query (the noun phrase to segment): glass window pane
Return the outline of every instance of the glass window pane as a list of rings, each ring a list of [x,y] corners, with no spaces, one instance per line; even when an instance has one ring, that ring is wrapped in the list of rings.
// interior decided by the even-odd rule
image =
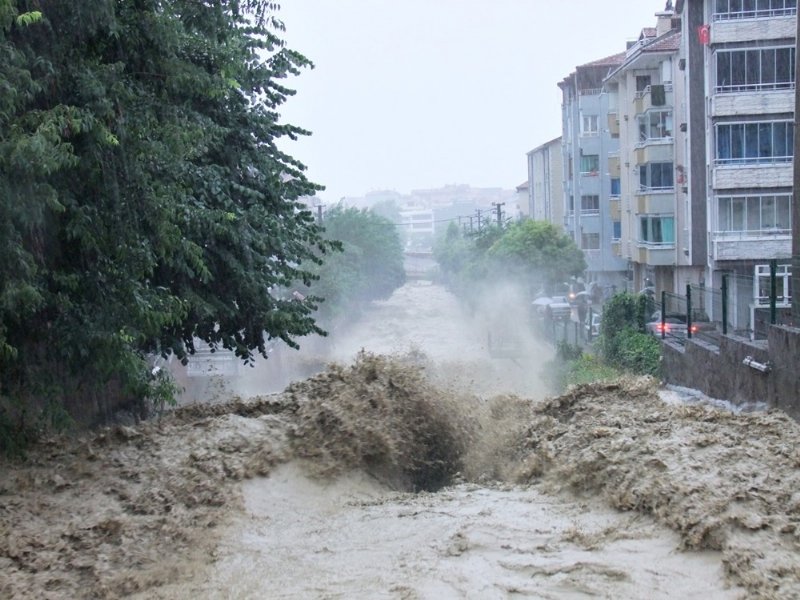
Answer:
[[[785,230],[791,230],[791,196],[776,196],[776,227]]]
[[[722,125],[717,127],[716,131],[717,137],[717,159],[731,159],[731,153],[730,126]]]
[[[775,201],[774,196],[765,196],[761,198],[761,229],[771,229],[776,227]]]
[[[730,198],[724,197],[720,197],[718,200],[718,222],[717,226],[719,231],[728,231],[731,229],[730,222]]]
[[[746,62],[745,58],[746,54],[744,51],[736,51],[730,53],[731,69],[730,77],[732,86],[743,86],[746,82],[745,76],[746,66]]]
[[[783,122],[773,124],[773,156],[778,157],[787,157],[792,155],[792,148],[788,145],[789,141],[787,138],[787,130],[791,130],[791,125]]]
[[[746,200],[746,231],[758,231],[762,229],[760,218],[760,197],[748,197]]]
[[[745,198],[731,198],[731,231],[745,231]]]
[[[758,148],[757,155],[761,158],[768,158],[773,156],[773,144],[772,135],[773,129],[771,123],[760,123],[758,126]]]
[[[731,144],[731,158],[736,159],[744,157],[744,128],[743,124],[735,124],[730,126]]]
[[[665,243],[674,243],[674,217],[664,217],[660,219],[661,222],[662,240]]]
[[[749,123],[744,125],[744,158],[757,158],[759,149],[758,142],[759,124],[755,123]],[[771,146],[771,139],[768,140]]]
[[[761,50],[761,82],[765,87],[769,87],[776,82],[775,74],[776,49]],[[788,54],[786,57],[788,63]]]
[[[746,53],[746,84],[750,87],[757,86],[760,82],[760,51],[756,50],[748,50]]]
[[[781,48],[776,50],[775,68],[776,72],[776,81],[787,83],[793,81],[792,63],[790,50],[786,48]]]
[[[731,58],[729,52],[718,52],[716,56],[717,60],[717,87],[724,88],[731,84]]]

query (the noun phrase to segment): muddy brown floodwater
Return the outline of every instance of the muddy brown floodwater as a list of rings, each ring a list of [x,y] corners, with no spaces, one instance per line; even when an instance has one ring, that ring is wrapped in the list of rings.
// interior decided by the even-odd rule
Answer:
[[[665,402],[654,380],[634,379],[583,386],[553,397],[545,384],[551,350],[531,337],[520,336],[515,357],[491,359],[486,346],[486,330],[499,328],[492,310],[465,314],[442,287],[413,282],[373,309],[350,335],[333,340],[337,363],[278,394],[183,407],[137,427],[116,427],[79,438],[47,440],[31,451],[26,462],[0,463],[0,597],[19,598],[589,598],[800,598],[800,450],[797,424],[779,412],[739,414],[714,406]],[[501,313],[523,333],[523,322],[506,308]],[[500,295],[488,306],[503,306]]]

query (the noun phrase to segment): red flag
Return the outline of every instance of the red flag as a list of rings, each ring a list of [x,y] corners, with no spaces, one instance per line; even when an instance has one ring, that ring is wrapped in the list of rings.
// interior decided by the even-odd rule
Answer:
[[[697,30],[699,42],[704,45],[708,45],[710,42],[710,25],[706,24],[706,25],[699,26]]]

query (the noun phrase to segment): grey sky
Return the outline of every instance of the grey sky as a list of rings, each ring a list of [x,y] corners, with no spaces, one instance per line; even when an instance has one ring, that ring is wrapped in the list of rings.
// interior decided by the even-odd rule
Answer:
[[[560,94],[556,84],[577,66],[624,50],[626,41],[637,37],[642,27],[655,26],[655,13],[665,8],[662,0],[283,0],[279,14],[287,28],[286,39],[290,47],[305,54],[317,66],[289,82],[298,93],[282,109],[283,120],[313,131],[311,138],[283,144],[283,148],[308,166],[311,179],[328,187],[320,194],[326,203],[380,189],[404,191],[464,182],[474,186],[512,188],[527,179],[525,152],[560,134]]]

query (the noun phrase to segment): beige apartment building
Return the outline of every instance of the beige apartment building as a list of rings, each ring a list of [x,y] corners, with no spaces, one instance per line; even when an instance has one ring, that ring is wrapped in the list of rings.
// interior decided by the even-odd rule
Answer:
[[[628,289],[634,292],[653,286],[655,292],[681,290],[688,283],[701,283],[705,272],[705,256],[693,256],[691,242],[690,196],[687,181],[688,135],[685,82],[679,56],[681,37],[680,21],[672,9],[656,13],[656,26],[644,28],[636,41],[629,43],[624,60],[604,81],[604,91],[609,94],[608,128],[619,137],[619,153],[609,157],[608,171],[618,178],[618,194],[612,198],[612,213],[621,221],[621,237],[615,249],[628,263]]]

